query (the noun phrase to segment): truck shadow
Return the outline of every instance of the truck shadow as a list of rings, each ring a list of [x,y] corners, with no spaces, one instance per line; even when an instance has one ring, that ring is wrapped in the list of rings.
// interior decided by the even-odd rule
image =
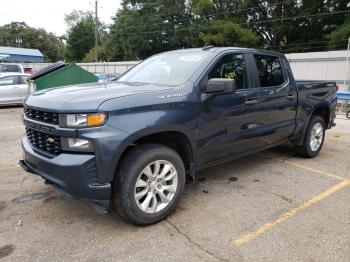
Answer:
[[[274,158],[279,159],[286,159],[296,156],[292,145],[288,144],[285,144],[280,146],[264,151],[230,161],[224,164],[209,168],[199,172],[197,174],[198,181],[200,182],[208,178],[215,180],[220,180],[225,179],[234,180],[236,179],[232,179],[231,175],[227,175],[228,171],[231,171],[228,173],[234,173],[238,176],[244,176],[245,173],[253,167],[257,168],[262,167],[265,165],[271,164]]]
[[[0,105],[0,110],[3,110],[1,109],[6,110],[6,109],[9,110],[14,109],[23,108],[23,105]]]

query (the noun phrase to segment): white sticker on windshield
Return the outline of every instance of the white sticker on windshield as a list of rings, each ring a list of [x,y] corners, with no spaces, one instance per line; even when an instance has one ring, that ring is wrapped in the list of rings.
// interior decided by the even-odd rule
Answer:
[[[203,57],[197,56],[182,56],[177,60],[181,61],[196,62],[200,61],[202,58]]]

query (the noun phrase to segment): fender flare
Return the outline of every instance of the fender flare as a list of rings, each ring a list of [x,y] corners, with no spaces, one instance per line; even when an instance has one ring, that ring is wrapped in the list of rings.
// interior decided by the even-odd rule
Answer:
[[[113,155],[113,160],[116,164],[114,173],[114,175],[119,165],[120,159],[125,152],[127,148],[135,143],[135,141],[147,136],[152,135],[163,132],[176,132],[180,133],[186,137],[190,145],[192,153],[192,162],[197,163],[197,147],[195,143],[195,138],[192,132],[182,126],[176,125],[165,125],[163,126],[158,126],[146,128],[137,131],[131,134],[125,139],[123,141],[119,146],[117,152]],[[111,181],[114,179],[112,177]]]
[[[293,143],[297,145],[302,145],[305,137],[306,130],[308,126],[311,119],[311,118],[318,109],[322,107],[326,107],[330,113],[331,111],[331,109],[329,104],[325,102],[323,103],[317,104],[317,105],[313,107],[312,111],[307,117],[307,121],[305,121],[302,130],[302,132],[299,138],[296,139]],[[327,126],[326,129],[328,128]]]

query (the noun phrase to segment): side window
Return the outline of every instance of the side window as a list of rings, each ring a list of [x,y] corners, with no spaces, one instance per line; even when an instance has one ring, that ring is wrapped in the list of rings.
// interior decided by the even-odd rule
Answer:
[[[27,79],[27,76],[18,76],[18,84],[26,84],[27,82],[26,83]]]
[[[0,78],[0,86],[13,85],[17,84],[16,83],[16,76],[8,76],[6,77]]]
[[[284,78],[281,64],[278,57],[274,56],[262,55],[254,55],[256,65],[258,70],[260,82],[260,86],[263,87],[278,86],[284,83]]]
[[[236,80],[237,89],[244,89],[248,88],[247,79],[247,75],[245,62],[243,54],[227,54],[221,58],[208,74],[208,79],[217,78],[227,78]]]

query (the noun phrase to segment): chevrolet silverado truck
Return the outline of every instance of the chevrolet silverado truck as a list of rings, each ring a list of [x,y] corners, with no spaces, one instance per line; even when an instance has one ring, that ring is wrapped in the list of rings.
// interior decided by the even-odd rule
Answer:
[[[23,119],[26,131],[22,138],[23,158],[20,163],[24,170],[40,176],[49,184],[75,198],[88,201],[100,212],[107,212],[110,207],[115,207],[126,221],[140,225],[147,225],[162,220],[174,210],[183,192],[186,180],[195,181],[197,171],[288,142],[294,145],[296,151],[303,156],[311,158],[319,154],[325,138],[325,131],[334,125],[336,101],[336,86],[335,82],[295,82],[289,63],[284,55],[276,52],[260,50],[228,47],[222,48],[208,46],[203,48],[176,50],[152,56],[123,74],[116,82],[87,84],[45,90],[31,94],[25,100]]]

